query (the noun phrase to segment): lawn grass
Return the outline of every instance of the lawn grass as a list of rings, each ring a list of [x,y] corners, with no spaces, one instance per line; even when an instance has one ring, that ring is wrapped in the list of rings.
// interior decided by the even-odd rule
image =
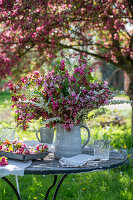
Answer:
[[[130,166],[126,166],[128,167],[120,167],[117,169],[100,172],[87,173],[81,174],[73,174],[68,176],[63,183],[57,197],[57,200],[102,200],[116,200],[114,199],[121,200],[132,200],[133,198],[132,190],[133,182],[132,170]],[[51,184],[53,180],[53,176],[51,175],[46,176],[32,175],[26,175],[22,177],[19,177],[19,184],[21,192],[21,195],[23,200],[28,200],[37,199],[39,200],[44,199],[44,194],[45,194],[47,190],[49,185]],[[1,180],[0,181],[0,199],[3,200],[15,200],[16,198],[13,192],[7,184]],[[52,199],[52,195],[54,194],[54,189],[52,189],[50,194],[49,199]],[[9,176],[9,179],[13,182],[15,182],[14,176]],[[58,177],[61,178],[61,176]]]
[[[133,186],[133,171],[131,162],[132,162],[130,157],[130,164],[120,167],[116,169],[90,173],[74,174],[68,176],[63,183],[57,197],[57,200],[133,200],[133,194],[132,190]],[[115,126],[111,125],[103,128],[96,125],[96,119],[94,119],[92,127],[90,127],[91,135],[91,140],[89,144],[93,143],[94,139],[98,139],[102,138],[111,140],[111,146],[120,149],[124,148],[130,151],[132,147],[132,142],[130,133],[131,131],[130,126],[130,122],[131,112],[127,110],[126,115],[121,110],[118,114],[124,116],[124,120],[126,121],[126,124],[121,126]],[[26,175],[19,178],[19,182],[22,200],[35,200],[33,199],[44,200],[44,195],[53,180],[53,176],[51,175],[46,176],[36,175]],[[10,99],[11,98],[10,94],[3,93],[2,98],[4,101],[0,100],[0,128],[7,128],[11,127],[16,129],[16,130],[21,140],[31,140],[36,139],[35,133],[39,129],[40,125],[39,121],[35,121],[31,124],[30,124],[28,130],[24,131],[20,128],[15,128],[16,124],[14,120],[14,112],[11,108]],[[15,200],[17,199],[15,195],[9,186],[0,178],[0,200]],[[11,175],[7,177],[15,184],[15,177]],[[49,198],[51,200],[54,189],[52,189]],[[105,118],[109,117],[109,114],[103,116]],[[85,140],[86,135],[82,135]],[[97,120],[101,120],[100,118]],[[88,125],[89,128],[89,122]]]
[[[3,104],[3,102],[8,101],[12,100],[11,99],[11,93],[8,91],[2,91],[4,92],[0,92],[0,104]]]

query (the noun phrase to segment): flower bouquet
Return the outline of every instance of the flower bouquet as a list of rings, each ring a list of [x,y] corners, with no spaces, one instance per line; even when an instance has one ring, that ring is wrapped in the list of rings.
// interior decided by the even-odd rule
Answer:
[[[13,107],[16,107],[17,123],[19,125],[23,125],[23,128],[26,129],[28,122],[41,118],[44,123],[46,127],[50,127],[51,128],[56,127],[57,124],[61,124],[66,130],[70,131],[74,125],[81,124],[91,110],[99,108],[99,107],[109,103],[110,99],[112,99],[112,94],[108,86],[106,81],[102,82],[94,81],[92,75],[91,77],[92,68],[87,66],[87,62],[81,63],[80,61],[79,66],[74,66],[74,70],[71,72],[66,69],[66,65],[64,59],[50,70],[45,74],[41,74],[37,71],[33,71],[33,73],[27,76],[22,78],[21,81],[16,84],[10,83],[9,87],[13,93],[12,98],[13,103]]]

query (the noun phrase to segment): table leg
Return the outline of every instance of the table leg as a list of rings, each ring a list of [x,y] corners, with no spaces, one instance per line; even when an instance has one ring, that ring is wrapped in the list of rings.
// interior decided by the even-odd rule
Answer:
[[[53,188],[56,183],[57,179],[57,175],[54,175],[54,181],[53,182],[48,189],[46,193],[45,198],[44,200],[47,200],[50,190]]]
[[[3,180],[8,183],[13,190],[16,195],[18,199],[19,200],[21,200],[20,196],[17,191],[13,184],[5,177],[2,177]]]
[[[63,175],[56,188],[53,198],[53,200],[55,200],[61,185],[66,177],[68,175]]]
[[[55,191],[53,198],[53,200],[57,199],[56,198],[61,185],[62,184],[64,180],[67,175],[63,175],[56,188]],[[57,175],[54,175],[54,181],[53,182],[48,189],[45,196],[44,200],[47,200],[48,198],[48,194],[49,196],[50,191],[55,185],[57,181]]]

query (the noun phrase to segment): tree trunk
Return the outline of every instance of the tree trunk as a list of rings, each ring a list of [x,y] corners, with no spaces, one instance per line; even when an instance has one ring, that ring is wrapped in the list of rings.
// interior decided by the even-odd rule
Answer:
[[[127,94],[132,102],[131,105],[132,110],[131,123],[131,132],[133,137],[133,78],[131,76],[127,76],[129,77],[129,83],[127,91]]]
[[[124,90],[126,94],[127,94],[130,82],[130,79],[126,72],[124,70]]]

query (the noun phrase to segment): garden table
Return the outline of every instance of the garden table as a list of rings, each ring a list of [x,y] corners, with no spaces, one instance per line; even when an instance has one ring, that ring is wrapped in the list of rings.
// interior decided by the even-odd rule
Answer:
[[[110,151],[110,156],[109,160],[105,161],[100,161],[98,165],[99,166],[89,166],[85,165],[82,167],[74,168],[62,167],[58,160],[57,161],[54,157],[54,153],[49,153],[48,156],[41,160],[37,160],[33,161],[31,165],[29,167],[25,168],[24,174],[27,175],[53,175],[54,177],[53,183],[50,186],[47,191],[45,195],[44,200],[47,200],[51,189],[56,185],[58,175],[62,175],[62,177],[56,187],[55,192],[53,196],[53,200],[57,199],[56,198],[61,185],[66,177],[70,174],[75,174],[93,172],[102,171],[104,170],[116,168],[122,165],[126,162],[127,158],[122,154],[119,151],[113,150]],[[8,183],[11,186],[15,193],[18,199],[19,200],[21,200],[21,198],[16,189],[10,181],[5,177],[1,178]],[[94,155],[94,151],[93,149],[85,148],[83,153],[89,154],[90,155]]]

